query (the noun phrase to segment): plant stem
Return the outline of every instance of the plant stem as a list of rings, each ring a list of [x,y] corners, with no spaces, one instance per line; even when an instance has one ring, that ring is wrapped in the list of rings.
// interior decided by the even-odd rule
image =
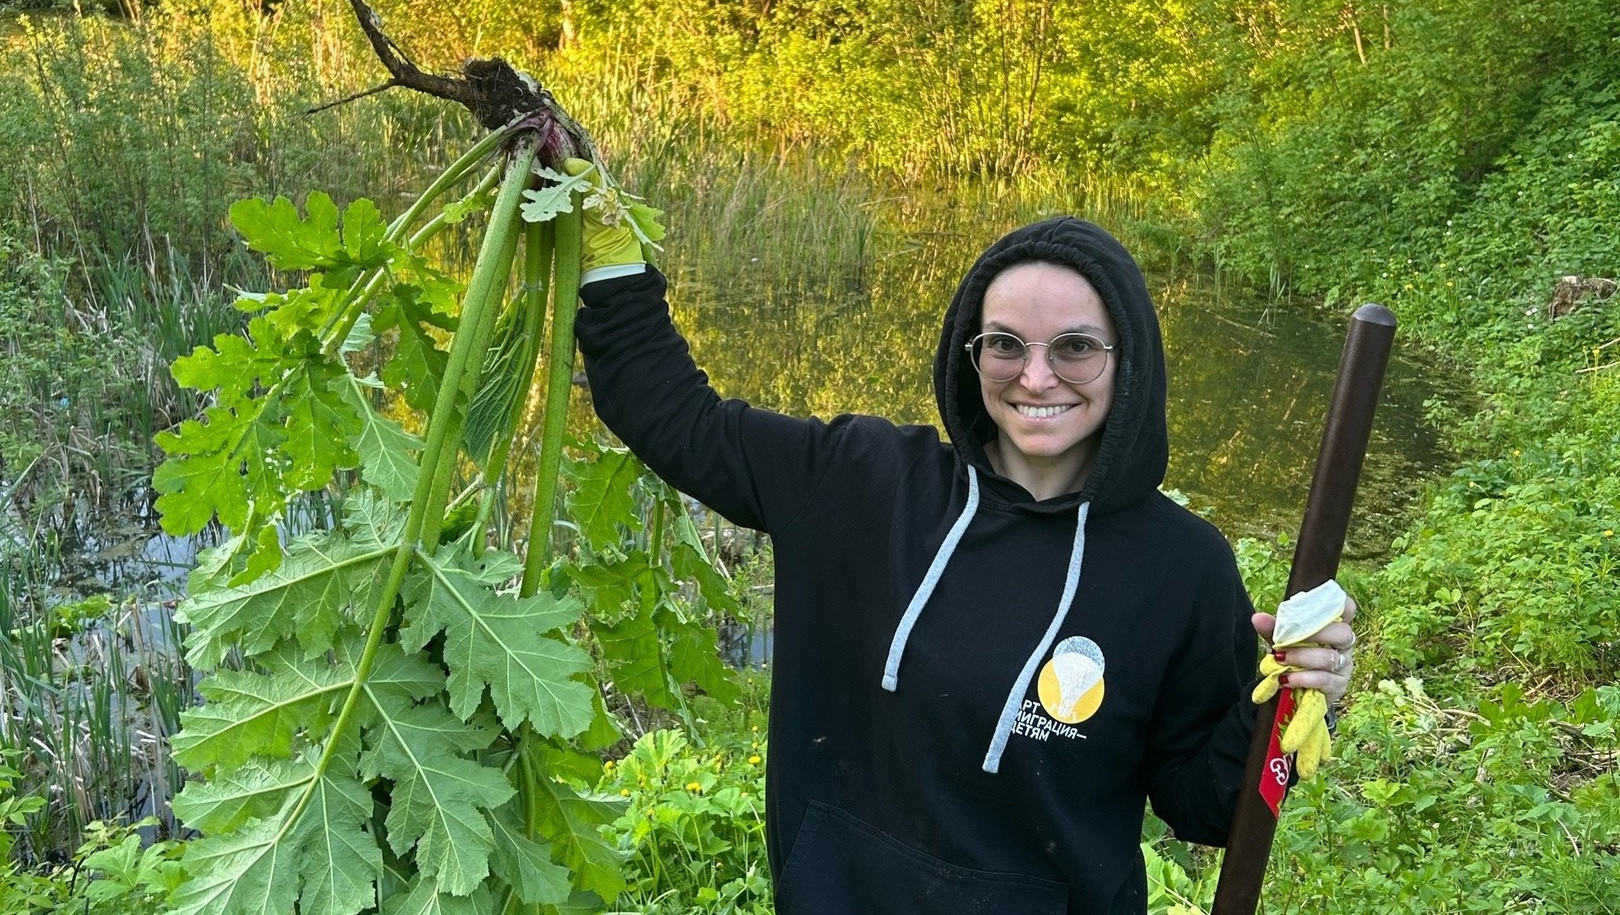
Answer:
[[[544,326],[547,287],[553,254],[554,232],[551,223],[527,223],[524,229],[524,267],[523,306],[527,311],[524,326],[537,337]],[[484,533],[494,506],[504,490],[503,478],[514,432],[527,406],[527,396],[533,377],[535,361],[529,358],[523,367],[523,373],[516,387],[520,394],[514,401],[513,412],[506,424],[507,435],[497,436],[485,470],[485,478],[493,482],[485,491],[477,522],[477,534],[473,540],[475,555],[481,555],[484,548]]]
[[[541,572],[550,562],[553,515],[572,378],[575,346],[574,325],[581,272],[582,234],[582,197],[575,193],[572,210],[555,218],[555,295],[548,361],[549,371],[542,434],[542,444],[537,468],[525,567],[519,593],[525,598],[537,592]]]
[[[436,485],[437,474],[422,472],[419,476],[401,539],[375,612],[364,648],[356,666],[355,679],[327,736],[310,783],[284,822],[289,830],[305,810],[322,775],[326,772],[355,712],[394,609],[394,605],[429,518],[441,520],[447,489]],[[472,365],[472,374],[483,351],[474,352],[474,341],[458,333],[452,345],[436,402],[430,418],[420,466],[423,472],[443,463],[440,458],[445,449],[455,454],[459,443],[452,440],[451,430],[459,431],[457,404],[462,390],[462,379]],[[535,154],[534,142],[524,142],[517,150],[511,163],[475,268],[475,282],[506,244],[506,236],[512,234],[523,189],[527,186]],[[492,307],[486,288],[481,295],[473,295],[470,288],[463,311],[463,327],[484,323],[482,311]]]
[[[535,152],[532,142],[521,147],[508,171],[498,198],[468,288],[460,326],[452,348],[452,362],[458,349],[465,355],[464,370],[452,378],[447,366],[433,415],[436,421],[442,409],[452,432],[452,446],[437,454],[437,466],[429,465],[424,454],[423,470],[433,466],[434,491],[443,492],[449,488],[459,457],[460,434],[499,313],[520,235],[518,228],[522,192],[528,185]],[[424,521],[421,538],[429,554],[433,553],[444,518],[442,510],[431,513]]]
[[[464,179],[466,175],[491,156],[501,143],[510,138],[515,131],[514,125],[509,124],[488,134],[454,162],[429,185],[410,207],[390,224],[387,230],[387,239],[396,242],[420,215],[422,211],[447,190]]]
[[[575,343],[573,330],[582,266],[582,195],[575,193],[571,210],[555,218],[553,257],[555,262],[554,302],[548,359],[548,379],[542,433],[542,445],[537,468],[524,570],[519,590],[520,597],[530,597],[538,590],[542,570],[549,566],[551,534],[559,468],[566,425]],[[527,833],[533,838],[541,835],[537,804],[540,789],[538,780],[544,778],[539,757],[542,743],[526,723],[520,735],[518,751],[523,760],[526,775],[522,788]]]

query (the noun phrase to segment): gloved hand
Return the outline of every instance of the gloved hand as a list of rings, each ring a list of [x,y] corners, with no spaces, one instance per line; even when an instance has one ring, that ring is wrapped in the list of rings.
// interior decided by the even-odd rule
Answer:
[[[1252,693],[1253,702],[1263,703],[1288,684],[1289,675],[1302,671],[1319,671],[1348,677],[1349,650],[1355,637],[1343,624],[1355,613],[1354,602],[1331,580],[1315,590],[1296,595],[1280,606],[1274,627],[1262,630],[1262,635],[1275,636],[1274,653],[1266,656],[1259,667],[1263,678]],[[1331,738],[1327,718],[1329,707],[1327,695],[1320,689],[1294,687],[1295,709],[1280,739],[1280,749],[1285,753],[1297,753],[1296,768],[1300,778],[1311,778],[1322,763],[1331,759]]]
[[[599,268],[642,264],[646,262],[641,243],[630,224],[632,216],[616,188],[605,186],[594,173],[591,178],[592,193],[588,194],[583,212],[583,258],[582,273],[586,275]],[[564,161],[564,169],[570,176],[581,176],[596,169],[594,163],[578,158],[570,158]]]

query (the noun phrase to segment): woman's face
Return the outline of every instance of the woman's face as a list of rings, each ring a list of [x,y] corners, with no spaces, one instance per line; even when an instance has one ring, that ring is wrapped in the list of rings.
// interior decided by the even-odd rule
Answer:
[[[995,382],[981,376],[981,392],[987,411],[998,428],[1002,461],[1017,462],[1046,473],[1079,472],[1088,467],[1096,446],[1096,436],[1110,411],[1118,357],[1117,352],[1107,353],[1101,375],[1083,384],[1070,383],[1057,376],[1046,358],[1047,346],[1031,347],[1023,372],[1008,382]],[[1016,335],[1027,343],[1045,343],[1064,333],[1081,332],[1115,345],[1119,339],[1106,307],[1093,286],[1077,271],[1051,263],[1032,262],[1015,265],[996,276],[985,293],[979,332],[1000,331]]]

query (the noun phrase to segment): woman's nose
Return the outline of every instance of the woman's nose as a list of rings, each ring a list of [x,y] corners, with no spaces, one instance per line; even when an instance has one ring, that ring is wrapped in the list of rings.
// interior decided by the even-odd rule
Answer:
[[[1061,383],[1044,354],[1031,352],[1028,357],[1020,377],[1020,384],[1028,390],[1036,392],[1047,390]]]

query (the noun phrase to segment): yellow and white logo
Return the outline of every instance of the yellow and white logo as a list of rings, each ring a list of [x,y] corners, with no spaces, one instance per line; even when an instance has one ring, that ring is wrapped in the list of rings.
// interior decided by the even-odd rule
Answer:
[[[1072,725],[1085,721],[1096,713],[1102,702],[1105,688],[1103,677],[1105,664],[1101,648],[1089,638],[1078,636],[1065,639],[1054,648],[1052,657],[1041,670],[1038,681],[1038,693],[1041,704],[1047,715],[1059,722]]]

